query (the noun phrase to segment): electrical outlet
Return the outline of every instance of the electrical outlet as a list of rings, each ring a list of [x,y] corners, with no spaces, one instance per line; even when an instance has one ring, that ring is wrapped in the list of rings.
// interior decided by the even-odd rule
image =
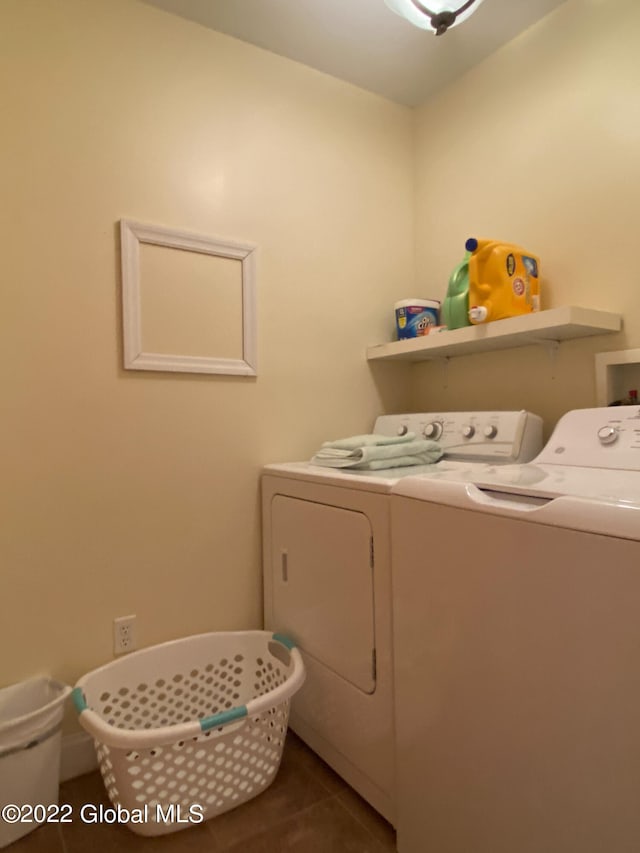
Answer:
[[[114,618],[114,654],[119,655],[127,653],[135,650],[137,646],[136,627],[136,614],[127,616]]]

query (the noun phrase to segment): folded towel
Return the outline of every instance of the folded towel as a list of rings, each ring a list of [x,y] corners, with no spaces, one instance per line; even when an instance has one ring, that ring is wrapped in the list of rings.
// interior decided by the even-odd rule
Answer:
[[[404,444],[415,440],[416,436],[414,432],[409,432],[401,436],[385,436],[377,434],[372,434],[358,435],[333,441],[324,442],[321,448],[332,448],[352,450],[370,446],[382,446],[389,445]]]
[[[348,470],[378,470],[431,464],[437,461],[439,457],[434,459],[430,453],[418,454],[419,455],[396,457],[384,460],[374,460],[367,463],[359,464],[350,466]]]
[[[412,440],[383,444],[372,444],[357,446],[350,450],[345,447],[336,447],[337,442],[327,442],[313,457],[311,463],[328,467],[370,470],[434,463],[444,454],[441,448],[436,442],[425,440]],[[340,441],[344,443],[352,440],[346,439]]]

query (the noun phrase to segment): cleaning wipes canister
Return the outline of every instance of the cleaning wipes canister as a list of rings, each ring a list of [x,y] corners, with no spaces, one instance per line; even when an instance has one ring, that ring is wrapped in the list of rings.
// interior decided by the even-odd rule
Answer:
[[[428,334],[431,328],[439,324],[440,301],[436,300],[415,298],[402,300],[394,304],[398,340],[413,338]]]

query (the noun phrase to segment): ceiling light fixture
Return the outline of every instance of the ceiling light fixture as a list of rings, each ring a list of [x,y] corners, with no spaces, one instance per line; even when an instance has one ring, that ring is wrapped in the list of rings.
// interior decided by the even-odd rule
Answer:
[[[467,19],[479,7],[483,0],[468,0],[456,8],[452,8],[456,0],[427,0],[429,8],[419,0],[385,0],[386,5],[399,15],[405,18],[411,23],[421,28],[430,30],[437,35],[441,35],[451,28]]]

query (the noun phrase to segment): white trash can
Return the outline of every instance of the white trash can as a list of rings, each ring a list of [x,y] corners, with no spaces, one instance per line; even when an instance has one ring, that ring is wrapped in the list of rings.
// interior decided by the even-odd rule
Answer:
[[[46,677],[36,677],[0,690],[0,809],[12,804],[20,808],[22,820],[14,821],[13,810],[7,814],[8,822],[0,817],[0,848],[4,847],[36,828],[45,818],[44,810],[33,808],[38,805],[58,804],[61,737],[61,725],[64,701],[70,692],[70,687]]]

